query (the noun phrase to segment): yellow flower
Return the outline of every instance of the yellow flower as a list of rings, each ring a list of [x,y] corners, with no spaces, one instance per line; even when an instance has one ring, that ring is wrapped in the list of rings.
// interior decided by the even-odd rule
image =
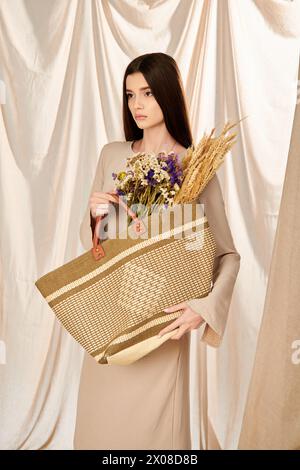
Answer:
[[[122,171],[124,172],[120,172],[118,175],[118,178],[121,182],[126,176],[126,172]]]

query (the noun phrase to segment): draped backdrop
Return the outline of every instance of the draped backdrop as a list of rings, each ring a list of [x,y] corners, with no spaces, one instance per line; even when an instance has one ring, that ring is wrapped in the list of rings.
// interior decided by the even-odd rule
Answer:
[[[238,142],[218,172],[232,234],[241,257],[241,265],[232,300],[226,332],[220,349],[207,348],[197,340],[197,330],[192,333],[191,364],[192,436],[194,448],[237,449],[261,320],[291,135],[297,92],[297,74],[299,57],[300,1],[211,0],[0,0],[0,224],[1,228],[0,287],[0,448],[5,449],[72,449],[77,397],[83,354],[82,349],[62,328],[34,285],[35,280],[47,272],[83,253],[79,231],[101,148],[107,141],[124,140],[121,106],[122,81],[126,66],[134,57],[147,52],[165,52],[173,56],[180,68],[187,97],[194,139],[199,140],[204,132],[216,126],[219,131],[226,119],[237,120],[247,116],[240,124]]]
[[[300,102],[298,98],[295,113],[290,147],[274,244],[263,316],[258,341],[253,371],[249,388],[243,423],[239,443],[239,449],[263,449],[300,450],[300,317],[299,313],[300,257],[300,221],[299,217],[300,195]],[[299,64],[298,80],[300,84],[300,62]]]

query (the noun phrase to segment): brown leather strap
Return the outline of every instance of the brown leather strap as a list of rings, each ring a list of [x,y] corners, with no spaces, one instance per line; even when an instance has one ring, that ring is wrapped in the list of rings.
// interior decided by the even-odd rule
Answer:
[[[95,260],[99,260],[101,258],[105,256],[105,254],[99,238],[97,235],[100,231],[101,221],[106,215],[98,216],[95,219],[92,215],[90,210],[91,224],[93,243],[92,253]],[[145,232],[145,227],[142,221],[138,217],[134,211],[122,200],[120,196],[114,193],[109,192],[107,193],[115,197],[115,202],[124,208],[126,212],[130,215],[133,220],[134,224],[134,229],[136,233],[141,234]]]
[[[96,217],[95,219],[92,215],[91,209],[90,211],[90,225],[92,233],[92,239],[93,239],[96,223]]]

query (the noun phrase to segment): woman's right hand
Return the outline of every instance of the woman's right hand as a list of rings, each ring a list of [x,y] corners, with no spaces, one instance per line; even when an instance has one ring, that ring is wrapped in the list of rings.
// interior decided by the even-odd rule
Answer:
[[[110,192],[93,192],[89,200],[89,205],[91,213],[94,218],[98,216],[102,216],[109,212],[109,203],[116,202],[116,197],[112,196],[117,194],[116,190],[114,190]]]

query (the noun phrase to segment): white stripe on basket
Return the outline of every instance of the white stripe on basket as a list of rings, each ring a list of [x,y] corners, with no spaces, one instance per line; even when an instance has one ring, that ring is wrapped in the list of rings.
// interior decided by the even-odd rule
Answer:
[[[86,275],[62,287],[46,297],[45,298],[48,303],[61,295],[69,291],[75,287],[77,287],[101,273],[105,271],[118,262],[130,255],[142,249],[155,243],[160,240],[168,238],[181,232],[181,231],[185,231],[204,223],[207,221],[207,215],[200,218],[187,223],[158,235],[145,240],[123,251],[104,264],[100,266]]]

